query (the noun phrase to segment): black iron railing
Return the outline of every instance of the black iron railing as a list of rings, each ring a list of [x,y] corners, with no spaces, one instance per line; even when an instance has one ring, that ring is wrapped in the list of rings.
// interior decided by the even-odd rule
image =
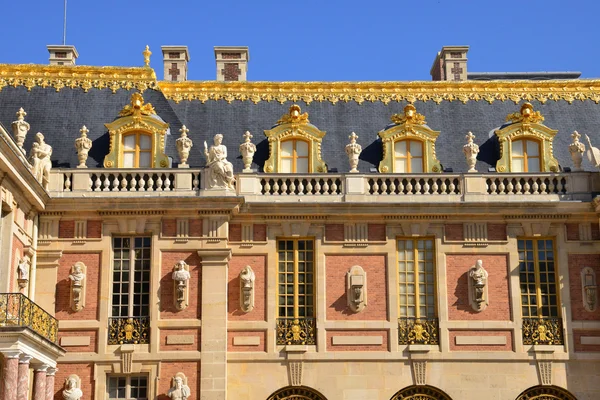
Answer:
[[[149,317],[114,317],[109,318],[108,333],[108,344],[145,344],[149,343],[150,337],[150,321]]]
[[[48,340],[54,343],[58,343],[58,320],[51,315],[35,303],[22,293],[0,293],[0,330],[4,327],[26,327]]]
[[[277,318],[276,339],[278,345],[316,345],[316,323],[315,318]]]
[[[561,318],[540,318],[535,317],[531,318],[523,318],[522,332],[524,345],[564,345],[564,334],[562,320]]]
[[[439,324],[437,318],[425,318],[403,317],[398,319],[398,325],[399,329],[398,334],[398,343],[401,345],[415,344],[434,345],[439,345]]]

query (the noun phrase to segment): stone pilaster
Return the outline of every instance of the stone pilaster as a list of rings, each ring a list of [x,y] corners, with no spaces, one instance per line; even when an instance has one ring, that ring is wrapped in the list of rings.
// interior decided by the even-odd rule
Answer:
[[[2,377],[3,383],[2,400],[16,399],[17,397],[18,376],[20,351],[6,350],[8,351],[1,351],[4,358],[4,372]]]
[[[29,371],[30,367],[30,363],[32,356],[22,354],[18,362],[18,373],[17,396],[17,400],[28,400],[29,384],[29,378],[30,374]]]
[[[34,369],[34,380],[33,393],[32,400],[46,400],[46,382],[48,365],[43,364],[38,366]]]
[[[53,368],[51,367],[47,369],[46,380],[46,400],[53,400],[54,398],[55,375],[58,370],[57,368]]]
[[[201,376],[200,385],[201,395],[200,400],[225,400],[227,385],[227,297],[228,263],[231,257],[231,249],[206,249],[197,251],[202,260],[202,313],[201,346],[202,355],[200,372]]]

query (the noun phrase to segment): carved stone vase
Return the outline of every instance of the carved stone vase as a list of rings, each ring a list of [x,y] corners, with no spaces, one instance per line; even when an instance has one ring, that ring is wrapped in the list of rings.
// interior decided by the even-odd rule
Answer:
[[[250,167],[252,163],[254,155],[256,151],[256,146],[250,141],[253,136],[248,130],[244,135],[245,142],[240,145],[239,149],[241,154],[242,154],[242,158],[244,166],[243,172],[247,173],[252,171]]]

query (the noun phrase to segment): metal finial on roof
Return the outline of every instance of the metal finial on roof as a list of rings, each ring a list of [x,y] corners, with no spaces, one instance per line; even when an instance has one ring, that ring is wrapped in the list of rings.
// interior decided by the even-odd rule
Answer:
[[[152,52],[150,50],[148,45],[146,45],[145,49],[142,54],[143,54],[144,58],[144,63],[146,67],[149,67],[150,61],[150,57],[152,54]]]

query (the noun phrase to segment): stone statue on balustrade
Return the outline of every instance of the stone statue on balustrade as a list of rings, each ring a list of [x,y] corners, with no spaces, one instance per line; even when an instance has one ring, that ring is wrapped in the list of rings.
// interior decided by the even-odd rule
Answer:
[[[207,161],[208,174],[206,182],[207,189],[234,189],[234,184],[235,180],[233,172],[233,166],[227,159],[227,150],[226,146],[222,144],[223,136],[224,135],[218,134],[214,136],[214,145],[208,147],[206,141],[204,143],[204,151]]]
[[[46,143],[45,144],[43,133],[38,132],[35,137],[35,141],[32,146],[30,154],[30,162],[32,166],[32,171],[36,179],[47,191],[49,182],[50,171],[52,167],[51,157],[52,155],[52,147]]]
[[[185,377],[182,373],[178,373],[173,379],[172,386],[167,393],[168,397],[173,400],[186,400],[190,397],[191,393],[189,386],[187,386]]]
[[[64,387],[62,394],[64,400],[80,400],[83,395],[83,393],[80,387],[80,378],[76,375],[71,375],[66,379]]]

